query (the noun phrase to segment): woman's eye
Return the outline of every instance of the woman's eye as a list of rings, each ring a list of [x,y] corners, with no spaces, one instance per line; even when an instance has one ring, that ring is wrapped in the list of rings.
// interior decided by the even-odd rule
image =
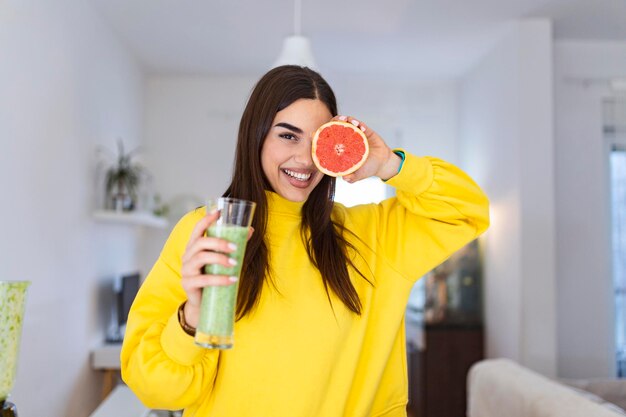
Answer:
[[[280,137],[289,140],[298,140],[298,138],[294,135],[290,133],[283,133],[278,136]]]

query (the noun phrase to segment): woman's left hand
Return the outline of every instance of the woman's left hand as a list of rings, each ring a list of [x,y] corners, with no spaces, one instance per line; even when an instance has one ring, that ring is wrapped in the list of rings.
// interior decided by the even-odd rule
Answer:
[[[380,136],[362,122],[350,116],[335,116],[332,120],[346,121],[361,129],[367,137],[369,146],[369,154],[367,160],[358,170],[351,174],[344,176],[343,179],[351,183],[373,176],[377,176],[383,180],[387,180],[397,174],[401,162],[401,158],[391,150]]]

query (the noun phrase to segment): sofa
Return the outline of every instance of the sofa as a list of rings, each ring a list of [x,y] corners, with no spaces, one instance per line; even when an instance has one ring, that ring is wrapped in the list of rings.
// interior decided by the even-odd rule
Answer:
[[[508,359],[487,359],[476,363],[471,367],[467,377],[468,389],[468,417],[625,417],[626,412],[617,404],[626,405],[626,380],[615,379],[611,380],[556,380],[545,377]]]

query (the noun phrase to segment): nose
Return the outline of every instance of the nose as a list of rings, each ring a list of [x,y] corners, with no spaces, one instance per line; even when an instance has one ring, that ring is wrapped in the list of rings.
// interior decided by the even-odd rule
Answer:
[[[302,141],[297,148],[294,158],[295,162],[303,166],[307,167],[311,167],[313,164],[311,152],[312,152],[312,142],[309,138],[308,140]]]

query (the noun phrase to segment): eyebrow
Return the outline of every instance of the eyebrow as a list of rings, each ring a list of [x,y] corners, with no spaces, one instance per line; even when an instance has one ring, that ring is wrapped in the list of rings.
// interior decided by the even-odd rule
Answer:
[[[282,122],[278,123],[273,127],[283,127],[292,131],[298,134],[303,134],[303,130],[299,128],[288,123]]]

